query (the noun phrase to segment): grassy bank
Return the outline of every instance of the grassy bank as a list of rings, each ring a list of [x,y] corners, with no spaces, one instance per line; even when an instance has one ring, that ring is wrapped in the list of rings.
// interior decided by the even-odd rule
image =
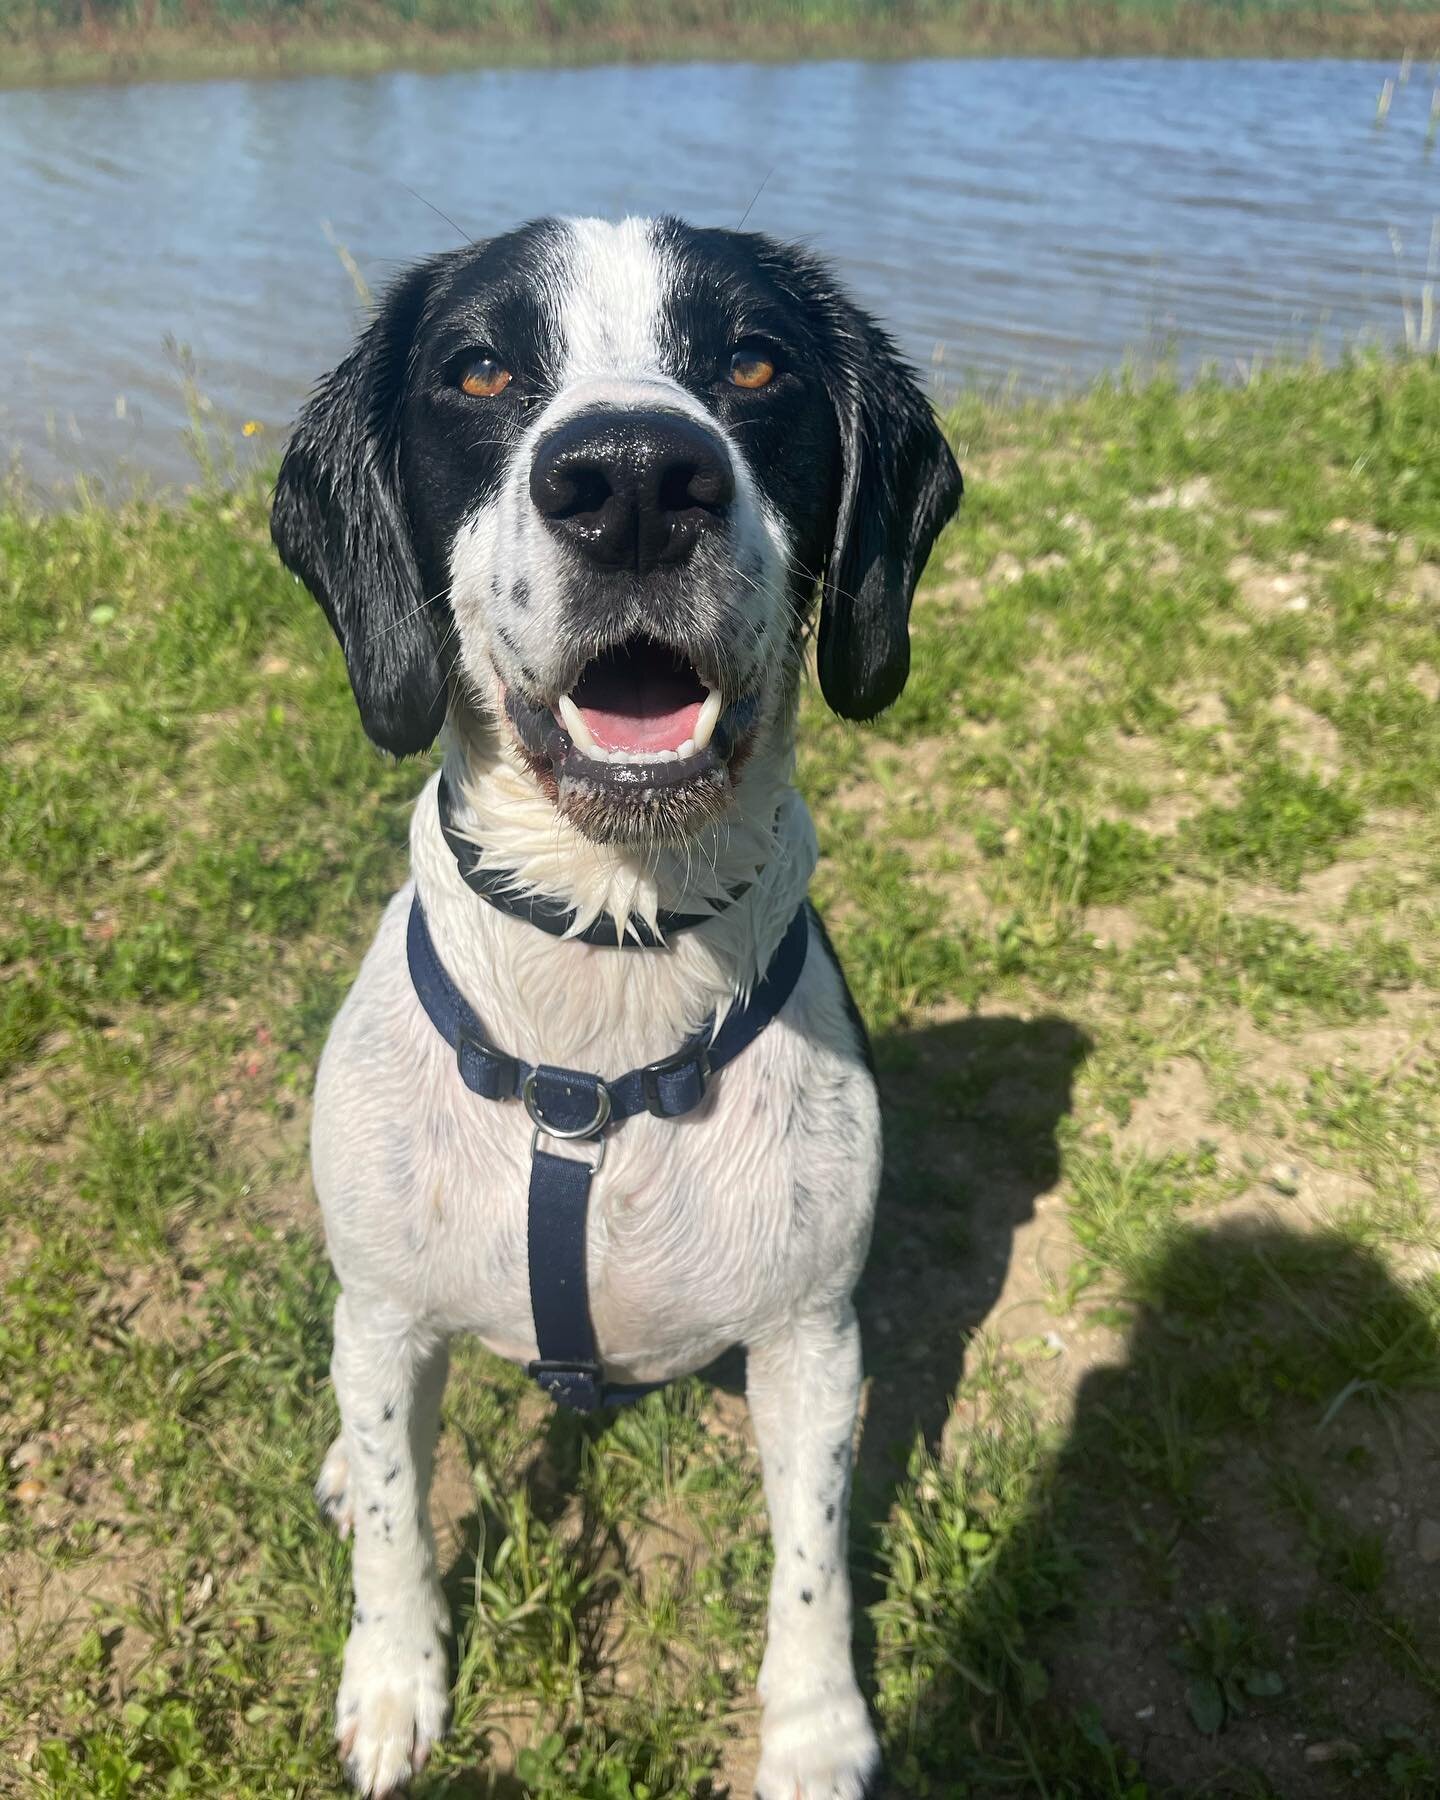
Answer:
[[[916,674],[903,701],[872,729],[844,726],[807,700],[801,766],[825,846],[818,892],[877,1042],[890,1140],[882,1223],[861,1301],[870,1381],[853,1534],[862,1676],[880,1711],[896,1796],[1401,1796],[1439,1790],[1440,1245],[1437,1241],[1440,934],[1440,364],[1419,361],[1270,375],[1248,389],[1101,391],[1058,407],[955,417],[970,492],[916,602]],[[346,1552],[320,1524],[308,1488],[336,1419],[326,1373],[331,1292],[303,1162],[308,1095],[319,1045],[403,861],[407,806],[425,772],[368,753],[320,613],[273,563],[259,488],[166,509],[1,514],[0,1101],[0,1792],[86,1800],[170,1793],[239,1800],[338,1793],[327,1721],[347,1619]],[[748,1790],[766,1561],[756,1466],[741,1402],[698,1380],[608,1422],[553,1417],[510,1371],[468,1348],[451,1382],[435,1501],[456,1628],[455,1727],[420,1795],[657,1800]]]
[[[646,61],[1032,55],[1196,55],[1432,57],[1440,52],[1440,13],[1431,0],[1385,6],[1318,0],[1046,0],[1020,5],[994,0],[696,0],[676,7],[657,0],[306,0],[279,8],[265,0],[209,5],[190,0],[0,0],[0,85],[330,72],[356,74],[396,67],[427,69]]]

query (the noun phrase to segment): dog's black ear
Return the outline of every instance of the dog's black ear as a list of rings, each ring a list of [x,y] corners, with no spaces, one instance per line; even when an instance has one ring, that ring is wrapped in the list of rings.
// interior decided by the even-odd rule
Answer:
[[[322,382],[302,413],[281,464],[272,505],[271,533],[284,564],[304,581],[321,605],[341,645],[364,729],[375,743],[398,756],[421,752],[434,740],[444,720],[448,678],[441,651],[444,600],[423,593],[399,472],[399,418],[414,339],[433,275],[424,263],[403,276],[387,294],[351,354]]]
[[[831,391],[840,427],[842,478],[834,540],[824,578],[818,641],[818,668],[823,695],[835,712],[852,719],[870,719],[898,697],[908,676],[910,658],[908,620],[914,590],[936,536],[956,511],[962,494],[962,476],[929,404],[889,337],[869,317],[846,305]]]

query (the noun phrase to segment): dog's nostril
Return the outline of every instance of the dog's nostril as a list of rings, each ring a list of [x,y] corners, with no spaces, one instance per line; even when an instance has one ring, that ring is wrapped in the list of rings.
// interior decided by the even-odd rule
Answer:
[[[545,517],[558,521],[601,511],[612,495],[612,485],[604,469],[598,465],[576,461],[555,468],[541,484],[541,491],[537,493],[532,480],[532,494],[539,509]]]
[[[600,512],[613,497],[611,473],[597,446],[575,440],[574,435],[562,429],[542,442],[532,464],[529,487],[533,504],[545,519],[560,523]]]
[[[715,458],[698,459],[691,458],[673,461],[661,469],[658,490],[658,501],[661,512],[682,513],[695,506],[713,512],[725,507],[733,498],[734,485],[728,462]]]

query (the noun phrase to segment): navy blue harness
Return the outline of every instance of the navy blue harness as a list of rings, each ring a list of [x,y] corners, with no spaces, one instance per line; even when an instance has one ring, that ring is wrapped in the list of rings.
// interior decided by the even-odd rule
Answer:
[[[607,1131],[643,1111],[662,1119],[677,1119],[700,1105],[715,1075],[749,1046],[785,1005],[804,967],[809,932],[809,908],[803,904],[794,915],[767,969],[746,1003],[732,1008],[716,1031],[713,1017],[673,1055],[609,1080],[591,1073],[544,1065],[532,1066],[488,1044],[482,1024],[454,984],[437,954],[417,895],[408,921],[407,958],[414,990],[431,1022],[455,1051],[460,1078],[474,1094],[491,1101],[520,1099],[533,1125],[527,1232],[530,1292],[538,1354],[527,1370],[557,1402],[581,1412],[631,1400],[664,1384],[630,1387],[605,1382],[589,1311],[585,1248],[590,1184],[604,1162]],[[564,1156],[539,1147],[541,1138],[595,1145],[595,1158]]]

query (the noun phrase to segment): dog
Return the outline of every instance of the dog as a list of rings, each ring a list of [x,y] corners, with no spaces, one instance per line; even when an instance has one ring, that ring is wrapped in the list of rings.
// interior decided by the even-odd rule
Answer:
[[[300,414],[277,477],[271,528],[281,558],[319,600],[341,645],[364,731],[397,758],[443,743],[443,768],[422,790],[410,827],[411,879],[389,904],[317,1070],[311,1164],[338,1282],[332,1370],[342,1425],[316,1486],[321,1505],[353,1536],[354,1609],[335,1714],[339,1752],[362,1795],[393,1793],[418,1771],[447,1721],[447,1627],[426,1503],[450,1338],[464,1331],[532,1371],[558,1398],[586,1406],[693,1371],[741,1344],[774,1546],[756,1793],[770,1800],[858,1800],[877,1776],[878,1742],[852,1668],[846,1515],[862,1368],[853,1291],[867,1251],[882,1159],[878,1104],[864,1031],[807,891],[818,847],[792,778],[797,705],[819,595],[815,658],[824,700],[845,718],[868,719],[896,698],[907,678],[909,604],[934,540],[960,502],[962,478],[929,405],[889,338],[810,252],[769,238],[663,220],[543,220],[410,268]]]

